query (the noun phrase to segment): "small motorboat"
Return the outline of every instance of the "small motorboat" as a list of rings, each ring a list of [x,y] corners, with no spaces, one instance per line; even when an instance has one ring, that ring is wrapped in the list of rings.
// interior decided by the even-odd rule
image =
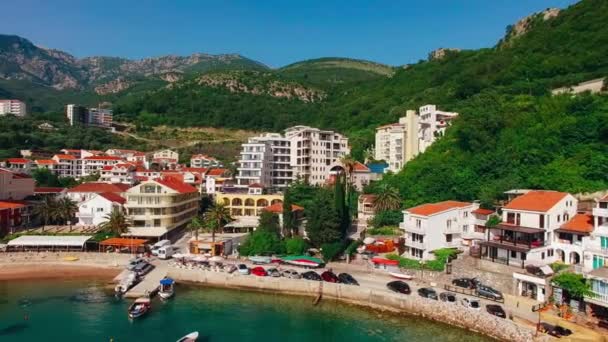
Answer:
[[[129,318],[133,319],[141,317],[147,313],[151,308],[151,303],[150,298],[145,297],[141,297],[141,298],[136,299],[131,305],[128,310],[128,312]]]
[[[174,294],[175,292],[174,287],[175,281],[170,278],[166,277],[160,280],[160,286],[158,294],[161,299],[167,299],[171,298]]]
[[[272,262],[272,258],[268,256],[251,256],[248,258],[252,263],[257,264],[269,264]]]
[[[300,266],[314,268],[321,266],[324,262],[322,260],[317,258],[302,255],[300,256],[291,256],[285,257],[281,260],[285,263],[296,266]]]
[[[406,280],[410,280],[414,278],[412,275],[407,274],[399,272],[388,272],[390,276],[394,278]]]
[[[199,335],[200,334],[196,331],[194,332],[192,332],[177,340],[177,342],[193,342],[197,340]]]
[[[115,290],[116,295],[121,296],[125,294],[128,290],[136,284],[139,280],[137,273],[133,272],[129,272],[126,277],[122,279],[120,283],[116,285],[114,290]]]

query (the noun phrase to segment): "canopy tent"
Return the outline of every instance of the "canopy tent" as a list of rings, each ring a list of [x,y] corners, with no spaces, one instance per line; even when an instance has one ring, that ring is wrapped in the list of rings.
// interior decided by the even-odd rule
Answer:
[[[8,242],[7,247],[9,248],[13,247],[16,248],[20,247],[24,249],[34,247],[38,248],[42,247],[59,248],[66,248],[64,249],[77,248],[84,249],[86,242],[93,236],[49,236],[27,235],[23,235]]]
[[[142,250],[147,240],[143,239],[125,238],[111,238],[103,241],[99,243],[100,249],[103,247],[113,247],[119,249],[125,247],[129,248],[132,251],[136,251],[141,248]]]
[[[160,284],[164,286],[168,286],[173,284],[174,282],[175,281],[171,278],[164,278],[160,280]]]

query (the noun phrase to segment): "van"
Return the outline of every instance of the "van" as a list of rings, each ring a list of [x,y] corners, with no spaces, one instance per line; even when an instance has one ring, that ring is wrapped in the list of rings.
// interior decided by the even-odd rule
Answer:
[[[171,244],[171,241],[169,240],[160,240],[151,247],[151,254],[157,256],[158,256],[158,250],[162,247],[167,246]]]
[[[176,252],[176,248],[173,246],[170,245],[161,247],[157,250],[157,255],[159,259],[169,259]]]

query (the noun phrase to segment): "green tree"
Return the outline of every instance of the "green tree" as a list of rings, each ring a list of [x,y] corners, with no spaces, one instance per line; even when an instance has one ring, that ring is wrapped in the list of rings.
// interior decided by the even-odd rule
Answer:
[[[262,231],[268,232],[280,236],[280,232],[281,230],[278,215],[275,214],[269,211],[264,210],[260,216],[259,222],[257,230]]]
[[[403,220],[403,215],[401,211],[393,210],[386,211],[381,211],[376,213],[369,223],[372,227],[378,228],[388,226],[397,226]]]
[[[374,207],[377,212],[386,211],[391,211],[400,210],[402,201],[401,197],[397,189],[387,184],[381,184],[378,189],[374,203]]]
[[[569,272],[564,272],[555,276],[552,280],[552,282],[561,288],[567,291],[568,294],[573,297],[578,299],[582,299],[586,296],[593,295],[590,284],[586,281],[583,275]]]
[[[282,211],[283,219],[283,235],[288,236],[292,235],[295,236],[298,234],[297,227],[295,220],[294,214],[292,210],[292,204],[289,188],[284,191],[284,198]]]
[[[34,207],[34,215],[38,216],[43,223],[42,231],[44,231],[45,227],[53,218],[57,206],[55,198],[50,196],[46,196],[39,204]]]
[[[114,236],[119,236],[123,234],[128,232],[128,227],[132,224],[128,218],[125,214],[123,210],[115,207],[111,212],[104,217],[106,221],[97,226],[102,230],[110,233]]]
[[[306,240],[299,236],[295,236],[295,237],[285,240],[285,243],[286,253],[290,255],[302,255],[308,248],[308,244]]]
[[[191,236],[194,236],[197,241],[198,239],[198,235],[200,230],[204,228],[205,223],[201,217],[197,216],[193,217],[186,227],[189,232],[190,232]]]
[[[61,197],[56,203],[57,208],[57,212],[56,216],[60,219],[63,224],[69,224],[69,230],[72,231],[72,220],[75,216],[78,211],[78,206],[74,201],[67,197]]]
[[[283,243],[277,235],[271,232],[265,231],[258,231],[256,230],[250,234],[244,242],[239,249],[239,253],[243,255],[258,255],[268,253],[281,254],[285,252],[285,247]]]
[[[328,191],[325,190],[319,191],[315,199],[306,209],[307,221],[306,230],[309,238],[313,245],[318,247],[325,243],[334,242],[340,240],[342,236],[340,224],[340,217],[335,207],[331,194]]]
[[[215,235],[217,230],[223,231],[223,227],[234,219],[231,217],[229,209],[225,205],[218,203],[216,203],[211,206],[205,214],[205,218],[208,222],[211,229],[212,239],[212,245],[215,246]]]

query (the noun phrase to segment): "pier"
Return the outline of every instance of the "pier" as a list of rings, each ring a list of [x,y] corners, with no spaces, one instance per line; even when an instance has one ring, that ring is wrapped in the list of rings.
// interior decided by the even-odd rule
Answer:
[[[142,281],[125,293],[124,297],[129,298],[136,298],[148,295],[154,295],[158,289],[160,280],[167,276],[167,263],[157,263],[152,271],[148,273]]]

